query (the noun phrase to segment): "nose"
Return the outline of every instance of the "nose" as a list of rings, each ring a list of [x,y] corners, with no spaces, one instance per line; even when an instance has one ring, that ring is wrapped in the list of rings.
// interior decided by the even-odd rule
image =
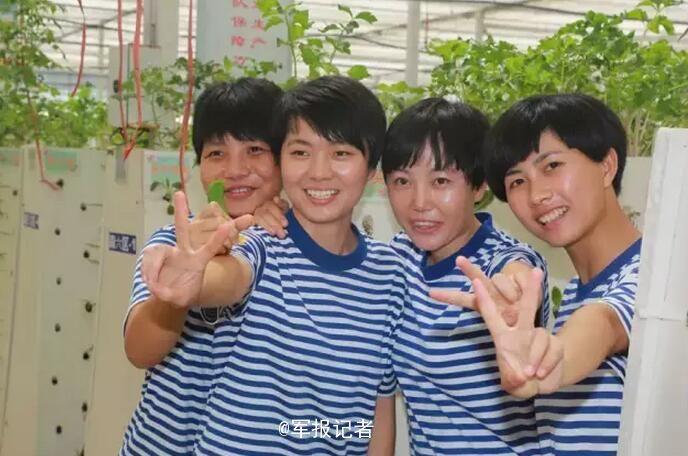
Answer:
[[[312,179],[319,180],[324,180],[328,179],[332,177],[332,165],[331,160],[328,153],[324,151],[319,151],[314,153],[310,162],[310,175]]]
[[[224,174],[226,178],[236,180],[244,178],[250,174],[250,169],[248,165],[248,162],[245,157],[229,154],[227,159],[224,165]]]
[[[412,203],[412,208],[417,211],[426,211],[429,207],[429,190],[424,185],[420,184],[414,186],[413,190]]]
[[[536,206],[548,202],[552,198],[553,194],[551,188],[543,182],[538,182],[537,180],[533,180],[530,185],[530,201],[532,206]]]

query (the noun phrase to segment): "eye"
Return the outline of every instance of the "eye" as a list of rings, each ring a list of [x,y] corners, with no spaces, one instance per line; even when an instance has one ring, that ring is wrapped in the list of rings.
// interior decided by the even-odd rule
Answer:
[[[305,157],[309,154],[306,151],[298,149],[296,149],[289,152],[289,155],[296,157],[303,158],[301,157]]]
[[[508,188],[510,189],[513,189],[519,186],[525,182],[524,179],[520,178],[518,178],[513,180],[508,184]]]
[[[264,147],[256,145],[249,147],[248,151],[250,155],[258,155],[268,151],[265,147]]]
[[[336,158],[346,158],[353,154],[352,153],[348,151],[344,150],[338,150],[334,153]]]
[[[548,171],[553,170],[563,165],[563,163],[558,161],[552,161],[548,163],[547,164],[545,168]]]
[[[448,178],[444,177],[439,177],[435,179],[434,182],[437,185],[442,186],[446,185],[450,183],[450,181]]]
[[[220,150],[212,150],[206,154],[205,157],[208,158],[216,158],[221,157],[223,156],[223,152]]]
[[[404,186],[408,184],[409,182],[407,178],[403,177],[397,177],[393,180],[393,184],[397,186]]]

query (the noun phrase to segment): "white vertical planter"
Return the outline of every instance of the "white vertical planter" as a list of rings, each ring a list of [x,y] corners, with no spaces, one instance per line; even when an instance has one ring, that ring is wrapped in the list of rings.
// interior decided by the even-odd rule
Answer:
[[[7,390],[12,323],[15,303],[17,267],[21,213],[22,171],[23,156],[21,149],[0,149],[0,418],[4,418]],[[0,426],[0,440],[1,442],[4,426]]]
[[[101,455],[116,455],[121,446],[125,430],[140,396],[144,372],[133,367],[126,358],[124,350],[123,323],[129,301],[136,258],[151,234],[158,228],[173,222],[173,217],[167,214],[167,202],[162,199],[162,189],[150,190],[151,183],[166,176],[175,182],[178,152],[135,150],[126,162],[112,152],[108,154],[106,162],[103,223],[104,229],[105,247],[102,254],[102,280],[98,299],[100,307],[98,316],[95,358],[94,388],[92,394],[92,407],[87,418],[85,444],[86,454]],[[191,168],[195,155],[189,152],[186,162],[190,172],[186,182],[191,208],[200,208],[205,199],[196,167]]]
[[[686,430],[688,411],[688,296],[688,228],[688,129],[663,129],[659,129],[654,146],[653,163],[647,203],[641,260],[640,280],[629,353],[621,428],[619,454],[627,456],[654,455],[688,455],[688,434]]]
[[[93,368],[92,356],[95,325],[94,312],[85,311],[87,303],[94,304],[97,294],[101,235],[100,231],[104,151],[46,148],[43,157],[48,179],[61,182],[62,189],[54,190],[39,182],[40,172],[34,149],[28,146],[24,151],[23,208],[23,222],[20,234],[20,256],[18,264],[16,309],[12,333],[8,392],[1,455],[36,454],[77,454],[82,450],[85,416],[88,410]]]

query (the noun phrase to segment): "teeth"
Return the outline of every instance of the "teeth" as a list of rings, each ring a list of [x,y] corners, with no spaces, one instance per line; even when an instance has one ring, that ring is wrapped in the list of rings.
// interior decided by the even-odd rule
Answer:
[[[338,193],[338,191],[336,190],[305,190],[308,195],[308,196],[317,199],[327,199]]]
[[[568,210],[567,208],[557,208],[538,218],[539,224],[545,225],[554,221],[558,219],[564,215]]]
[[[435,222],[434,222],[418,221],[420,222],[415,222],[412,224],[416,227],[421,228],[425,228],[430,227],[435,225]]]
[[[237,195],[242,194],[244,194],[250,192],[252,189],[249,187],[239,187],[235,188],[228,190],[228,193]]]

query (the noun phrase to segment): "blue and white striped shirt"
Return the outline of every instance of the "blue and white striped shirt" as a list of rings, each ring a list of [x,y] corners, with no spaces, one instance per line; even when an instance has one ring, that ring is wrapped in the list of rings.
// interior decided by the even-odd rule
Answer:
[[[206,427],[196,449],[198,454],[277,455],[366,455],[377,397],[394,394],[395,386],[391,363],[391,342],[394,326],[398,322],[405,290],[404,273],[400,259],[388,246],[357,233],[358,247],[351,253],[343,256],[330,253],[315,243],[300,225],[292,212],[288,212],[289,236],[283,240],[272,237],[258,227],[244,232],[245,240],[234,247],[232,253],[248,263],[253,271],[252,291],[246,302],[234,309],[235,316],[241,314],[241,325],[231,325],[222,320],[216,328],[214,349],[222,363],[221,373],[216,380],[209,401]]]
[[[617,455],[619,429],[627,358],[626,354],[616,354],[605,359],[597,370],[577,384],[563,388],[553,394],[537,397],[535,402],[537,420],[543,454],[568,455]],[[638,240],[586,284],[582,284],[578,278],[574,278],[565,289],[561,307],[555,321],[554,332],[558,332],[573,313],[584,305],[591,303],[603,303],[609,305],[616,313],[629,337],[637,290],[640,259],[641,240]]]
[[[197,309],[190,309],[187,315],[180,338],[173,349],[162,362],[147,371],[139,403],[127,428],[120,456],[187,455],[191,453],[199,435],[205,407],[212,379],[212,346],[214,327],[208,324]],[[132,292],[127,317],[135,306],[148,299],[151,295],[141,276],[141,253],[136,264]],[[168,225],[156,231],[143,248],[157,244],[176,246],[176,238],[174,226]]]
[[[537,455],[539,451],[533,401],[514,398],[501,388],[493,341],[481,316],[475,311],[448,305],[431,299],[428,295],[430,288],[444,288],[471,291],[471,281],[454,265],[458,255],[466,256],[489,277],[501,271],[506,264],[516,260],[546,271],[544,259],[528,245],[518,242],[493,227],[490,215],[479,213],[481,226],[466,245],[453,255],[433,265],[427,265],[427,254],[414,246],[407,234],[399,233],[392,242],[392,247],[406,260],[408,293],[401,322],[397,328],[393,353],[393,366],[404,397],[408,417],[411,448],[413,455]],[[540,310],[541,325],[546,325],[550,303],[546,296]]]

